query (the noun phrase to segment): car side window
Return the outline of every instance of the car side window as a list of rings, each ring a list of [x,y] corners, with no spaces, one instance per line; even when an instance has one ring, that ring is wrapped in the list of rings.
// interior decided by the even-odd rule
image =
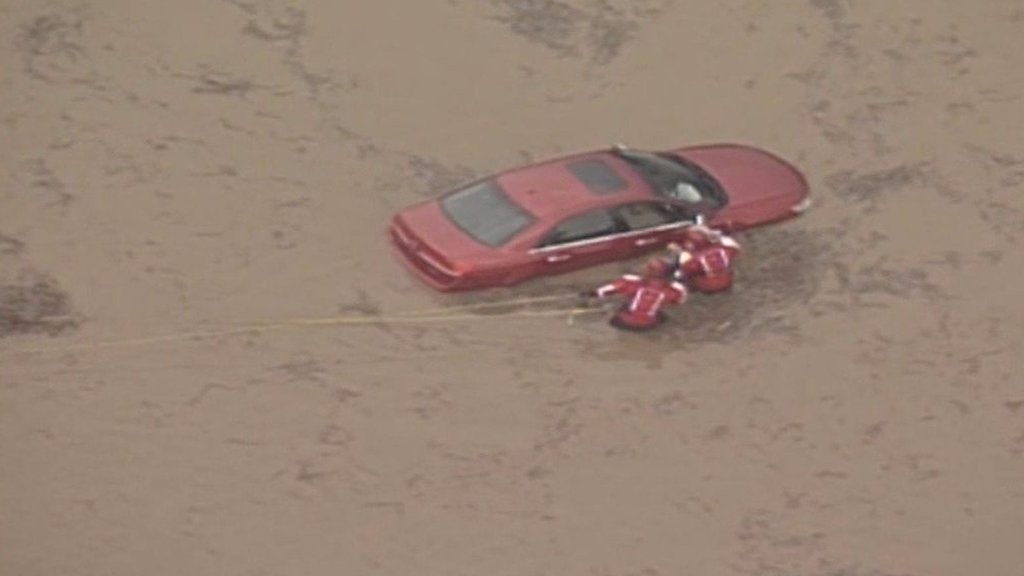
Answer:
[[[601,209],[571,217],[563,221],[554,228],[550,232],[541,243],[540,247],[552,246],[589,239],[596,238],[618,232],[616,221],[607,210]]]
[[[672,214],[672,220],[675,222],[686,221],[693,222],[702,211],[695,207],[686,207],[676,204],[667,204],[663,207]]]
[[[642,230],[671,223],[683,219],[666,206],[656,203],[648,202],[625,204],[617,209],[617,213],[629,230]]]

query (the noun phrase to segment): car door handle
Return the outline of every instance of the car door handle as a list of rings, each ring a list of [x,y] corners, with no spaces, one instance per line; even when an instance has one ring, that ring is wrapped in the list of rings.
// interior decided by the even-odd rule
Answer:
[[[556,254],[548,256],[545,259],[546,262],[551,263],[556,263],[565,261],[571,258],[570,254],[563,253],[561,254]]]
[[[642,238],[635,240],[634,244],[638,247],[642,247],[654,244],[658,242],[658,238]]]

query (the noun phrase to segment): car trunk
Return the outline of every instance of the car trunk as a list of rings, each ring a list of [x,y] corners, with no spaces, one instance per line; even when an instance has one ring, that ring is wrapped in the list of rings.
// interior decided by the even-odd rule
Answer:
[[[425,280],[439,288],[452,288],[459,282],[462,271],[459,263],[485,252],[486,248],[479,245],[451,223],[435,201],[412,207],[395,217],[391,227],[392,240],[408,262]]]

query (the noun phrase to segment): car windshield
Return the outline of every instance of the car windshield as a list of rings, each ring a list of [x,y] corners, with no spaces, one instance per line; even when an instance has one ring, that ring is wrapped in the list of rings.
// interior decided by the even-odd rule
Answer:
[[[692,163],[672,155],[621,148],[615,148],[614,153],[629,164],[643,179],[649,183],[656,193],[664,197],[690,204],[708,203],[720,207],[725,204],[725,196],[719,184],[704,170]]]
[[[440,201],[441,206],[446,215],[464,232],[479,242],[494,247],[501,246],[527,227],[535,220],[533,216],[512,201],[495,180],[485,180],[450,194]]]

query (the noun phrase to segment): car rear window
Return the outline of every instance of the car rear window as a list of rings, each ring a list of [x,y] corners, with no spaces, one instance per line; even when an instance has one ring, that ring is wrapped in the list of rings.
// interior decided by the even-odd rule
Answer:
[[[567,167],[579,181],[581,181],[590,192],[596,195],[605,195],[617,193],[627,188],[627,182],[609,165],[598,159],[585,159],[569,163]]]
[[[452,221],[467,234],[479,242],[494,247],[501,246],[530,225],[536,219],[521,207],[513,202],[494,180],[486,180],[471,185],[463,190],[457,191],[443,198],[440,203],[443,210]]]

